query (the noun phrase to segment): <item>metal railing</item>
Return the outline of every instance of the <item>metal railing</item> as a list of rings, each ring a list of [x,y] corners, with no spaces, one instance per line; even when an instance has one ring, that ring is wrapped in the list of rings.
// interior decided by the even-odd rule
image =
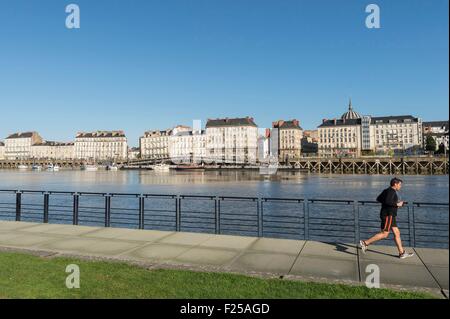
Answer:
[[[255,197],[147,194],[79,192],[17,190],[0,190],[0,219],[9,220],[96,226],[195,232],[251,236],[355,243],[380,231],[379,204],[373,201]],[[416,247],[433,247],[448,248],[448,233],[449,203],[429,203],[411,202],[399,210],[397,219],[405,245]]]

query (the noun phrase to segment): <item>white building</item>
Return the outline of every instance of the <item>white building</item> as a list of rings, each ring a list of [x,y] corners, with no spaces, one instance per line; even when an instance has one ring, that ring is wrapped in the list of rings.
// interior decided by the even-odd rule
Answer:
[[[139,147],[132,147],[128,149],[128,154],[127,156],[128,160],[135,160],[139,158],[140,158],[140,151]]]
[[[127,139],[123,131],[97,131],[95,132],[81,132],[76,135],[75,142],[75,158],[84,160],[103,161],[111,161],[126,160],[128,148],[127,145]]]
[[[140,143],[141,157],[144,159],[154,159],[156,160],[161,159],[161,160],[169,158],[169,136],[181,132],[189,131],[190,127],[179,125],[171,129],[164,130],[162,131],[158,130],[148,131],[140,138]]]
[[[48,159],[63,160],[74,159],[74,143],[65,143],[46,141],[45,142],[32,145],[31,148],[31,158],[36,159]]]
[[[439,145],[443,144],[447,150],[449,147],[449,121],[431,121],[429,122],[423,122],[423,137],[424,149],[426,145],[426,136],[431,135],[435,139],[436,143],[436,151],[439,147]]]
[[[26,132],[20,133],[15,133],[8,136],[5,140],[4,145],[5,143],[4,155],[5,159],[11,159],[9,160],[20,159],[27,159],[31,158],[31,149],[32,145],[44,142],[41,137],[37,132]]]
[[[271,130],[270,129],[266,129],[264,133],[264,135],[260,135],[258,138],[258,161],[263,161],[269,158],[271,154],[270,144],[271,138],[270,139],[271,134]]]
[[[174,134],[169,137],[169,156],[172,162],[177,163],[194,163],[198,164],[202,162],[205,158],[206,154],[206,135],[204,130],[194,130],[190,131],[180,131]]]
[[[422,147],[422,122],[420,118],[416,118],[410,115],[381,117],[361,116],[354,111],[350,102],[348,112],[344,113],[340,119],[324,120],[322,124],[318,127],[319,141],[319,154],[327,156],[345,155],[358,156],[365,152],[378,152],[387,153],[405,151],[414,147]]]
[[[3,142],[0,142],[0,160],[3,160],[5,157],[5,146]]]
[[[207,143],[206,144],[206,157],[210,162],[221,163],[237,163],[241,164],[248,163],[256,163],[257,155],[258,129],[252,118],[248,117],[244,118],[240,118],[208,119],[206,126]]]

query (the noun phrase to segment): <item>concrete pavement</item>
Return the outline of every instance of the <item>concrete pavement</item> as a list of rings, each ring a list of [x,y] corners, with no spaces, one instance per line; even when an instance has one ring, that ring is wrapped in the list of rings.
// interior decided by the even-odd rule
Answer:
[[[412,258],[403,260],[398,259],[395,246],[372,246],[365,255],[352,244],[328,243],[309,241],[263,238],[193,233],[80,226],[0,221],[0,250],[9,249],[43,252],[47,255],[77,256],[89,258],[106,258],[137,263],[158,268],[174,268],[254,274],[291,279],[358,284],[365,283],[367,265],[376,264],[380,270],[380,282],[382,287],[416,290],[427,290],[437,294],[444,293],[448,295],[449,277],[449,257],[448,250],[443,249],[409,248],[417,254]]]

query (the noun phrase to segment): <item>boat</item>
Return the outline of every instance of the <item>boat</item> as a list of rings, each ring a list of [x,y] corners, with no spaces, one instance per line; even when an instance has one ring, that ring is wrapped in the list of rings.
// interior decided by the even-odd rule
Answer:
[[[106,166],[106,170],[115,171],[119,170],[118,169],[118,166],[114,163],[110,165],[108,165]]]
[[[96,171],[98,170],[98,166],[94,164],[85,164],[81,166],[81,169],[87,171]]]
[[[52,164],[48,164],[50,165],[47,165],[47,171],[59,171],[60,167],[56,164],[57,165]]]
[[[39,171],[42,169],[42,166],[37,164],[33,164],[32,166],[32,170]]]
[[[16,167],[20,170],[24,170],[28,169],[28,165],[24,164],[20,164]]]
[[[157,164],[153,166],[153,170],[160,172],[168,172],[170,170],[170,166],[166,164]]]

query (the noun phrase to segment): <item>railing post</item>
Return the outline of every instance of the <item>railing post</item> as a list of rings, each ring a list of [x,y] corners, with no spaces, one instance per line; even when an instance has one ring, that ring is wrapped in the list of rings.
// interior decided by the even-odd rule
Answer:
[[[73,225],[78,225],[78,219],[79,201],[79,195],[78,193],[74,193],[73,196]]]
[[[139,198],[139,229],[144,229],[144,207],[145,197],[142,195],[140,195]]]
[[[111,209],[111,195],[109,194],[105,194],[105,227],[110,227],[110,223]]]
[[[356,201],[353,201],[354,220],[355,236],[355,243],[358,244],[360,240],[360,234],[359,215],[359,208],[358,201],[354,200]]]
[[[43,223],[48,223],[49,219],[49,193],[44,193],[44,206]]]
[[[177,195],[175,199],[176,207],[176,231],[179,232],[181,228],[180,226],[181,220],[181,199],[179,195]]]
[[[305,198],[303,207],[304,211],[304,238],[305,240],[309,240],[309,203],[307,199],[306,200]]]
[[[407,206],[408,218],[409,233],[410,245],[411,247],[415,247],[415,223],[414,208],[414,204],[409,202]]]
[[[216,234],[220,234],[220,199],[217,197],[214,198],[215,204],[215,232]]]
[[[258,231],[258,237],[263,237],[263,204],[261,199],[257,197],[256,202],[257,200],[257,205]]]
[[[17,191],[16,194],[16,221],[20,221],[21,219],[21,195],[22,195],[21,191]]]

